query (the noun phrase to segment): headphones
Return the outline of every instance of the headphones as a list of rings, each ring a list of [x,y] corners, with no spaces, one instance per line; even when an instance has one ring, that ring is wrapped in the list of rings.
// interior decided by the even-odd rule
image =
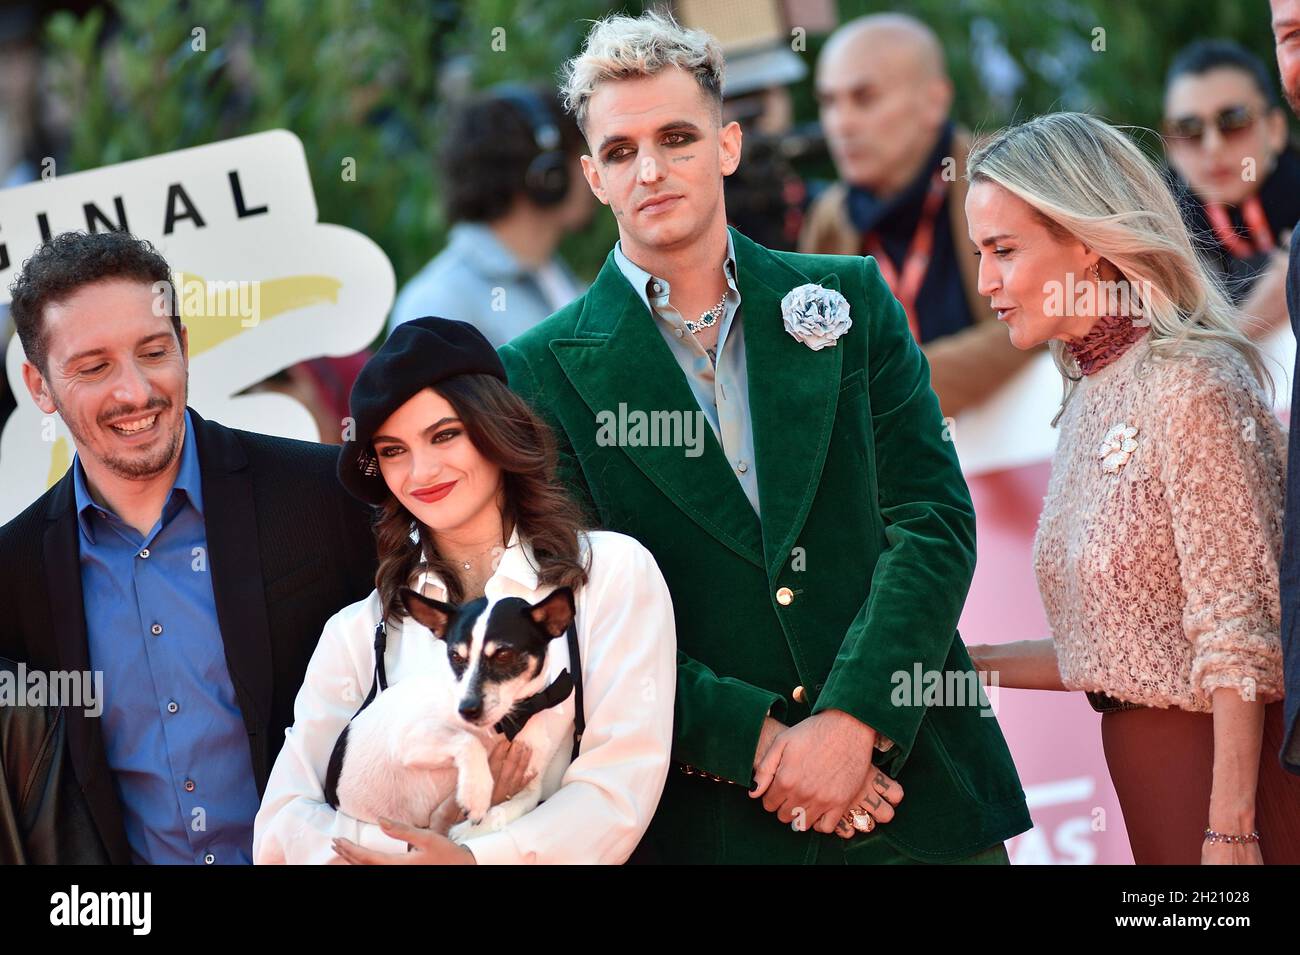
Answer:
[[[562,148],[560,131],[553,117],[553,110],[534,89],[523,84],[507,83],[492,87],[490,91],[495,99],[511,104],[519,112],[529,125],[538,153],[531,161],[525,173],[525,190],[530,199],[539,207],[555,206],[564,199],[569,190],[569,175],[566,156]]]

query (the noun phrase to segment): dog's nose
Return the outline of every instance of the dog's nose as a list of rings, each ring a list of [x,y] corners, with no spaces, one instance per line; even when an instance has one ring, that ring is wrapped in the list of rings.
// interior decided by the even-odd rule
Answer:
[[[458,710],[460,715],[465,719],[469,721],[476,721],[482,714],[483,710],[482,701],[478,700],[464,699],[460,704]]]

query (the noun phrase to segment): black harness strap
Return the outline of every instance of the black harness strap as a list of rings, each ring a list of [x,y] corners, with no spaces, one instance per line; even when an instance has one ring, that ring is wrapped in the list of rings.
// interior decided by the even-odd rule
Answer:
[[[576,760],[585,728],[585,714],[581,663],[575,621],[572,621],[566,633],[571,667],[563,671],[542,691],[520,701],[493,727],[512,741],[533,714],[559,704],[572,692],[575,697],[574,729],[571,761]],[[380,691],[388,689],[384,659],[386,650],[386,627],[382,620],[376,627],[374,638],[375,677],[368,695],[352,719],[370,705]],[[337,788],[347,744],[348,727],[345,727],[336,741],[329,760],[323,794],[331,808],[338,809]]]
[[[337,810],[338,806],[337,787],[345,753],[350,720],[336,741],[331,753],[323,789],[327,804]],[[386,669],[384,660],[386,649],[386,624],[382,621],[376,626],[374,638],[375,678],[367,696],[352,718],[353,719],[373,701],[380,689],[387,689]]]
[[[377,694],[376,686],[380,690],[387,690],[387,684],[385,663],[386,643],[386,624],[382,621],[376,626],[373,646],[375,657],[375,678],[369,694],[358,711],[364,710],[373,700]]]
[[[509,712],[494,725],[494,730],[504,735],[511,742],[523,728],[532,715],[543,710],[557,705],[567,699],[575,686],[568,670],[564,670],[543,690],[528,697],[518,700]]]
[[[576,629],[576,621],[571,621],[567,634],[570,661],[575,697],[574,734],[571,761],[576,760],[578,756],[582,737],[585,730],[585,713],[581,662]]]

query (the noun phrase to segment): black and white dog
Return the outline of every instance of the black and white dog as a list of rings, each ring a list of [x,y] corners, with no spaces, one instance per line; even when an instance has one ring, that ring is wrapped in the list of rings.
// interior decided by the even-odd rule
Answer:
[[[571,720],[555,706],[571,693],[572,683],[566,671],[548,688],[546,660],[551,641],[567,632],[575,613],[573,592],[564,586],[534,605],[516,596],[489,602],[485,596],[458,607],[431,599],[405,588],[400,599],[412,617],[445,643],[450,671],[406,677],[377,695],[344,730],[330,763],[338,809],[362,821],[377,821],[380,815],[418,827],[429,827],[434,810],[453,792],[468,817],[448,833],[453,840],[497,830],[537,806],[554,756],[572,733]],[[528,770],[535,776],[524,789],[496,807],[490,806],[493,784],[487,755],[506,728],[515,729],[530,751]]]

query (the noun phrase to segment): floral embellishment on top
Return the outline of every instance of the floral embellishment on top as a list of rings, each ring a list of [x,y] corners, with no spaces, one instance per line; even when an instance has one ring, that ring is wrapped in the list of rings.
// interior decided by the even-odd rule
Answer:
[[[1132,453],[1138,446],[1136,439],[1138,428],[1129,426],[1122,422],[1110,428],[1096,454],[1102,461],[1103,471],[1110,473],[1116,473],[1126,464]]]
[[[785,330],[799,341],[816,351],[828,346],[835,346],[838,338],[848,331],[853,322],[849,316],[850,307],[848,301],[839,291],[814,284],[806,284],[793,289],[782,298],[781,307]]]

